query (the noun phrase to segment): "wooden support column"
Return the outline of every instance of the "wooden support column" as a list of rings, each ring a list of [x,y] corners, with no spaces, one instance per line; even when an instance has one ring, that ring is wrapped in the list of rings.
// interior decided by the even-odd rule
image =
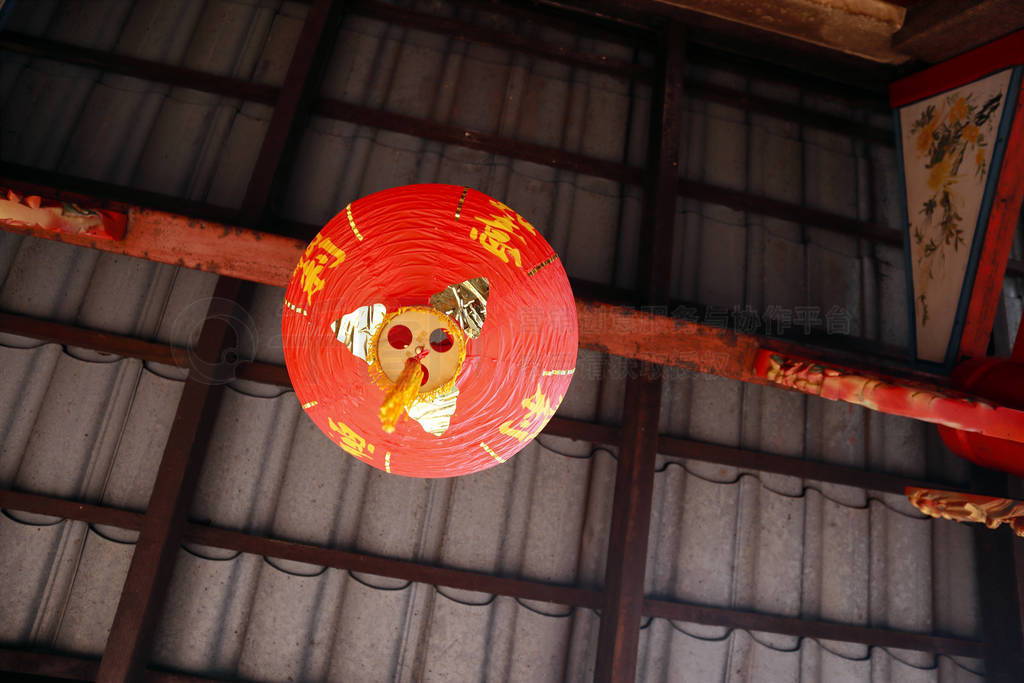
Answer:
[[[223,391],[234,364],[223,362],[222,352],[236,342],[231,324],[236,305],[246,306],[255,288],[252,283],[222,276],[218,281],[173,422],[98,673],[97,681],[116,683],[139,680],[145,673],[154,633],[165,601],[167,588],[187,525],[187,517]],[[274,192],[283,185],[283,169],[287,169],[288,147],[304,123],[312,97],[316,94],[326,61],[337,33],[341,0],[314,0],[296,44],[284,87],[279,92],[271,122],[249,182],[240,217],[247,225],[265,220]]]
[[[640,625],[644,610],[644,583],[651,515],[662,388],[661,368],[648,362],[632,361],[626,386],[622,438],[615,483],[611,526],[605,575],[605,602],[601,617],[595,675],[597,681],[632,682],[636,675]],[[639,272],[648,272],[648,278],[641,289],[644,299],[639,302],[641,306],[664,305],[668,303],[673,233],[676,215],[684,72],[685,67],[682,25],[672,23],[667,31],[660,81],[652,99],[651,132],[648,165],[654,172],[651,185],[646,188],[645,215],[646,243],[641,245]]]
[[[185,383],[153,488],[100,666],[97,680],[106,683],[139,680],[146,667],[155,627],[160,615],[176,557],[187,523],[187,515],[206,450],[206,442],[213,425],[230,364],[220,363],[221,350],[233,342],[230,321],[237,300],[248,298],[253,285],[229,278],[219,278],[194,355],[196,360]]]
[[[978,582],[981,622],[982,649],[985,662],[986,680],[995,683],[1019,683],[1024,664],[1024,632],[1022,628],[1022,612],[1021,591],[1024,580],[1024,567],[1017,563],[1023,553],[1024,540],[1017,538],[1006,525],[993,530],[974,523],[972,530],[975,549],[975,569]],[[1010,492],[1008,475],[973,465],[972,476],[974,488],[1001,492],[1001,497],[1020,494],[1019,490]]]

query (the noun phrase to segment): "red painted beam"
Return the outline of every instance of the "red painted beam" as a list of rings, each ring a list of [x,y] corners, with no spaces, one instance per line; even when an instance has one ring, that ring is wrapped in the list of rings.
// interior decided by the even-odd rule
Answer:
[[[1024,443],[1024,412],[956,391],[926,386],[911,381],[834,366],[824,365],[817,361],[791,356],[767,349],[758,349],[754,362],[756,376],[775,385],[832,400],[846,402],[889,414],[912,418],[963,431]]]
[[[1007,268],[1010,253],[1024,200],[1024,90],[1020,90],[1016,104],[1015,117],[1007,141],[1001,169],[988,221],[959,350],[959,357],[983,357],[987,355],[992,330]],[[1024,31],[1021,46],[1024,50]]]
[[[982,77],[1016,64],[1020,64],[1024,55],[1024,30],[1020,30],[961,55],[900,80],[890,88],[890,106],[897,108],[972,82]]]
[[[580,347],[657,364],[674,366],[748,382],[799,390],[771,380],[755,371],[755,357],[762,348],[810,362],[837,366],[850,374],[886,379],[890,383],[941,394],[958,400],[993,406],[970,395],[948,391],[946,379],[920,372],[901,371],[902,378],[880,368],[876,359],[836,352],[650,313],[620,305],[577,299]],[[180,265],[284,288],[306,244],[302,241],[219,223],[135,207],[128,210],[128,228],[123,240],[116,242],[79,235],[53,233],[28,226],[15,227],[12,231],[165,263]],[[895,413],[942,424],[955,424],[960,429],[1024,441],[1024,412],[998,407],[990,415],[981,410],[955,410],[936,419],[927,411]],[[846,396],[828,397],[878,409],[875,405]],[[44,195],[55,190],[35,187]]]
[[[211,272],[239,279],[282,287],[286,286],[293,270],[306,245],[298,240],[236,227],[211,221],[198,220],[175,214],[135,207],[129,210],[127,230],[123,241],[102,240],[86,234],[56,233],[40,229],[32,225],[0,225],[4,230],[124,255]]]
[[[1024,315],[1022,315],[1021,320],[1014,343],[1012,353],[1012,359],[1020,363],[1024,363]]]

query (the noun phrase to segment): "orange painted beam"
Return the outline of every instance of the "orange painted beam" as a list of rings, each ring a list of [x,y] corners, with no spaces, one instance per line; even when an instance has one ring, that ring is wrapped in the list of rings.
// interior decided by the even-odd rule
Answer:
[[[843,373],[880,380],[910,395],[924,391],[957,400],[933,405],[912,401],[913,409],[898,407],[894,403],[865,400],[854,392],[818,395],[908,417],[1024,442],[1024,413],[961,393],[951,392],[942,378],[908,371],[905,378],[896,378],[859,357],[840,358],[841,363],[830,364],[836,353],[776,339],[740,333],[733,330],[650,313],[623,306],[582,299],[576,299],[580,347],[606,353],[789,390],[802,390],[800,386],[776,381],[756,369],[758,356],[770,352],[825,366],[843,368]],[[55,232],[31,225],[1,225],[2,229],[169,264],[174,264],[284,288],[306,245],[295,239],[149,209],[114,204],[93,198],[93,205],[123,210],[127,217],[127,229],[121,241],[104,240],[85,234]],[[33,186],[34,194],[60,196],[59,191]]]
[[[168,264],[178,265],[269,285],[285,287],[306,245],[295,239],[144,208],[132,207],[127,211],[127,228],[123,239],[116,241],[100,238],[92,234],[54,231],[36,224],[0,222],[0,227],[8,231]]]

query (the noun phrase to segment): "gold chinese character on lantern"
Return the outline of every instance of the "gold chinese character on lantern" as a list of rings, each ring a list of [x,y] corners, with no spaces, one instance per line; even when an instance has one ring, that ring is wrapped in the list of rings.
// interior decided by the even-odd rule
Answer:
[[[310,243],[296,267],[296,272],[301,273],[301,286],[307,297],[307,304],[311,305],[313,296],[324,288],[325,283],[321,276],[324,270],[328,268],[332,269],[341,264],[345,257],[344,251],[337,247],[329,238],[318,235],[315,239]]]
[[[370,459],[372,454],[375,449],[373,444],[368,444],[364,438],[356,433],[344,423],[336,422],[332,419],[328,417],[328,423],[331,430],[337,433],[339,440],[339,445],[354,456],[365,459]]]
[[[506,263],[513,262],[516,267],[522,268],[522,261],[520,251],[511,243],[513,237],[525,245],[525,239],[516,231],[523,230],[531,234],[536,234],[536,230],[527,221],[500,202],[491,199],[491,204],[500,212],[488,217],[477,217],[476,220],[483,224],[483,228],[472,227],[470,231],[470,238]]]
[[[534,394],[524,399],[521,404],[527,411],[514,427],[511,420],[507,421],[499,426],[499,431],[520,441],[532,439],[555,413],[555,407],[552,406],[552,401],[542,392],[539,382]],[[560,398],[553,403],[556,407],[560,402]]]

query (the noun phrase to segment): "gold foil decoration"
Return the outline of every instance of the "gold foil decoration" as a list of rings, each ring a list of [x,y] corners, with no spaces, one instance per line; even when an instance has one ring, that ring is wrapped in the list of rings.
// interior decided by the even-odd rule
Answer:
[[[466,335],[473,339],[478,338],[485,321],[487,301],[489,294],[489,284],[487,278],[479,277],[456,284],[450,285],[443,290],[431,296],[430,301],[431,306],[454,319],[459,323]]]
[[[406,409],[407,414],[414,420],[419,423],[424,430],[436,436],[441,436],[448,428],[456,407],[456,403],[459,393],[458,388],[453,386],[450,391],[438,395],[430,399],[424,400],[418,400]]]
[[[332,332],[353,354],[371,365],[370,377],[386,392],[380,411],[382,426],[385,432],[392,433],[404,412],[428,433],[439,436],[448,429],[456,408],[459,391],[455,383],[467,351],[462,334],[478,339],[485,321],[489,286],[487,278],[480,277],[450,285],[430,298],[430,307],[404,307],[388,313],[385,305],[379,303],[361,307],[331,323]],[[455,358],[458,364],[450,378],[431,369],[431,374],[447,378],[436,388],[421,387],[422,370],[419,360],[405,363],[398,377],[390,380],[381,365],[380,350],[383,333],[397,317],[416,309],[421,309],[439,317],[437,324],[447,329],[453,336]],[[462,331],[452,327],[453,320]]]
[[[374,304],[361,307],[343,316],[331,324],[331,328],[337,339],[341,342],[358,358],[370,363],[370,354],[368,348],[372,341],[375,333],[383,322],[386,314],[386,307],[382,304]]]

